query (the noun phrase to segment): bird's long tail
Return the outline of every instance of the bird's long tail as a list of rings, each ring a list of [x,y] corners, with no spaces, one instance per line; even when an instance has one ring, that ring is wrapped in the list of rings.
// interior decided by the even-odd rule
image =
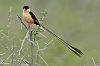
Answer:
[[[73,52],[78,56],[81,57],[79,56],[83,55],[83,52],[76,48],[71,45],[59,37],[55,34],[53,33],[42,25],[39,25],[43,28],[55,37],[60,41]]]

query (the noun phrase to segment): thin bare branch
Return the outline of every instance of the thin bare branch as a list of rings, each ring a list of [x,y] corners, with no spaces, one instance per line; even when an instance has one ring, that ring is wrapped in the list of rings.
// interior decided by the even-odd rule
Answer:
[[[94,66],[97,66],[95,62],[93,57],[92,56],[92,60],[94,64]]]
[[[20,20],[21,24],[23,24],[26,29],[28,30],[27,26],[25,24],[22,20],[20,16],[19,15],[18,13],[17,15]]]
[[[27,39],[29,35],[29,31],[28,30],[25,37],[22,41],[21,47],[18,54],[19,56],[24,45],[25,40]]]

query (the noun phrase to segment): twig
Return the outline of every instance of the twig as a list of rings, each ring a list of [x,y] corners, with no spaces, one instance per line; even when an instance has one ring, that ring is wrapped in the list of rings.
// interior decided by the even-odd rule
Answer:
[[[29,32],[30,36],[31,46],[30,44],[31,48],[31,62],[32,66],[34,66],[33,60],[34,62],[33,58],[34,59],[33,47],[33,43],[32,40],[33,42],[32,38],[33,40],[32,34],[32,30],[30,30],[30,34]],[[35,41],[35,40],[34,39],[34,41]]]
[[[37,52],[40,51],[42,51],[48,48],[47,47],[50,43],[51,45],[51,41],[52,42],[56,39],[55,36],[52,40],[47,43],[45,43],[45,46],[41,49],[40,50],[39,46],[37,42],[38,49]]]
[[[0,55],[1,56],[2,56],[7,53],[3,53],[1,54]]]
[[[25,37],[22,41],[21,47],[18,54],[19,56],[20,54],[22,49],[25,41],[28,37],[29,33],[29,32],[28,30]]]
[[[43,61],[46,65],[47,66],[49,66],[47,62],[44,60],[42,56],[38,55]]]
[[[52,43],[56,38],[55,37],[43,47],[46,48],[50,43],[51,45],[51,41]]]
[[[14,58],[14,45],[13,43],[12,50],[12,61],[11,66],[13,66],[14,60],[13,56]]]
[[[10,63],[4,63],[4,61],[2,61],[1,63],[0,61],[0,66],[3,66],[5,64],[10,65]]]
[[[46,38],[48,38],[40,32],[39,33],[39,34]]]
[[[93,57],[92,56],[92,60],[94,64],[94,66],[96,66],[95,62]]]
[[[8,40],[9,38],[10,32],[10,28],[11,22],[10,18],[12,15],[11,16],[12,11],[12,7],[11,6],[8,12],[9,13],[8,20],[9,22],[7,26],[8,28]]]
[[[27,30],[28,30],[27,26],[25,24],[22,20],[20,16],[19,15],[18,13],[17,15],[21,22],[21,25],[22,23]]]

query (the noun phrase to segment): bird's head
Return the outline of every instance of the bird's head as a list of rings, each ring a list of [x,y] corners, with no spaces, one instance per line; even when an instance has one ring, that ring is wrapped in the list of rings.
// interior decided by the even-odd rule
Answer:
[[[29,6],[26,6],[26,4],[23,8],[23,9],[25,12],[29,12],[30,10]]]

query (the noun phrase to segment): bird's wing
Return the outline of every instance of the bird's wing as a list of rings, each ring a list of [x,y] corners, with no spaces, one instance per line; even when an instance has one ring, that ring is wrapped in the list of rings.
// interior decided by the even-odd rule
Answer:
[[[40,26],[40,24],[37,19],[35,15],[30,11],[29,13],[34,21],[34,25],[35,24]]]
[[[30,12],[31,17],[35,20],[37,20],[36,16],[30,11],[29,14]]]

